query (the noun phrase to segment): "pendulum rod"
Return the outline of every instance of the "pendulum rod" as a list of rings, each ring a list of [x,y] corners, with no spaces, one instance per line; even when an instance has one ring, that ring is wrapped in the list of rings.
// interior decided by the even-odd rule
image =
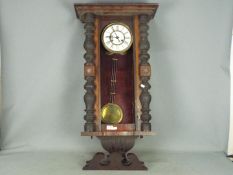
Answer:
[[[114,58],[112,58],[112,67],[111,74],[111,78],[110,82],[111,80],[110,93],[110,103],[114,103],[116,94],[116,80],[117,76],[116,78],[117,68],[117,63],[118,59]]]

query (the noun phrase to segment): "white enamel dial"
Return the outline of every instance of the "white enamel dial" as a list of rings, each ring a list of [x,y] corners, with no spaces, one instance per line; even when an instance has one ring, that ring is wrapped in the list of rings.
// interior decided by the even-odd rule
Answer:
[[[132,45],[133,37],[131,32],[128,26],[122,23],[111,23],[105,27],[102,33],[102,42],[106,50],[113,53],[123,53],[127,51],[131,46]]]

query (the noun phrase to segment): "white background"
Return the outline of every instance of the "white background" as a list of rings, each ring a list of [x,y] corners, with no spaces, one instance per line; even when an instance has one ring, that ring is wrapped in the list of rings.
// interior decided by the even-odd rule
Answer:
[[[227,153],[229,155],[233,155],[233,30],[232,32],[232,38],[231,53],[230,71],[231,73],[231,97],[230,112],[230,121],[229,136],[228,146]]]
[[[80,136],[84,123],[84,106],[83,97],[84,93],[83,66],[84,61],[83,57],[84,51],[83,47],[84,35],[83,24],[76,18],[73,3],[78,2],[97,2],[93,1],[51,0],[47,1],[39,0],[0,0],[0,18],[2,53],[3,101],[3,114],[1,122],[2,146],[4,150],[59,150],[100,151],[101,147],[97,139],[92,140]],[[151,48],[149,52],[151,56],[150,62],[152,66],[151,90],[152,98],[151,109],[153,130],[157,132],[157,136],[150,137],[138,140],[135,149],[142,150],[191,151],[221,151],[226,150],[228,136],[229,120],[230,83],[229,68],[231,35],[233,18],[233,0],[159,0],[160,6],[154,19],[150,23],[149,37]]]

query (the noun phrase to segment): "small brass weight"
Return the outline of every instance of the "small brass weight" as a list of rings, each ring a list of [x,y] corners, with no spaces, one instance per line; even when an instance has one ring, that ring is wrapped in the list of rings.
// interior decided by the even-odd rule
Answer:
[[[101,112],[101,118],[102,122],[106,123],[107,124],[115,124],[120,123],[123,117],[123,113],[121,108],[118,104],[114,103],[116,95],[116,91],[117,75],[117,63],[118,59],[114,58],[112,58],[112,67],[111,71],[110,90],[110,96],[109,103],[106,104],[102,107]]]

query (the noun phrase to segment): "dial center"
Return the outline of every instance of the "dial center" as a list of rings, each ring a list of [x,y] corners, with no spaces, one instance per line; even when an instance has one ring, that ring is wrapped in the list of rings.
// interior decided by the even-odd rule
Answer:
[[[112,32],[110,36],[111,40],[111,42],[115,45],[120,45],[124,42],[125,38],[123,33],[119,31],[115,31],[113,32]]]

